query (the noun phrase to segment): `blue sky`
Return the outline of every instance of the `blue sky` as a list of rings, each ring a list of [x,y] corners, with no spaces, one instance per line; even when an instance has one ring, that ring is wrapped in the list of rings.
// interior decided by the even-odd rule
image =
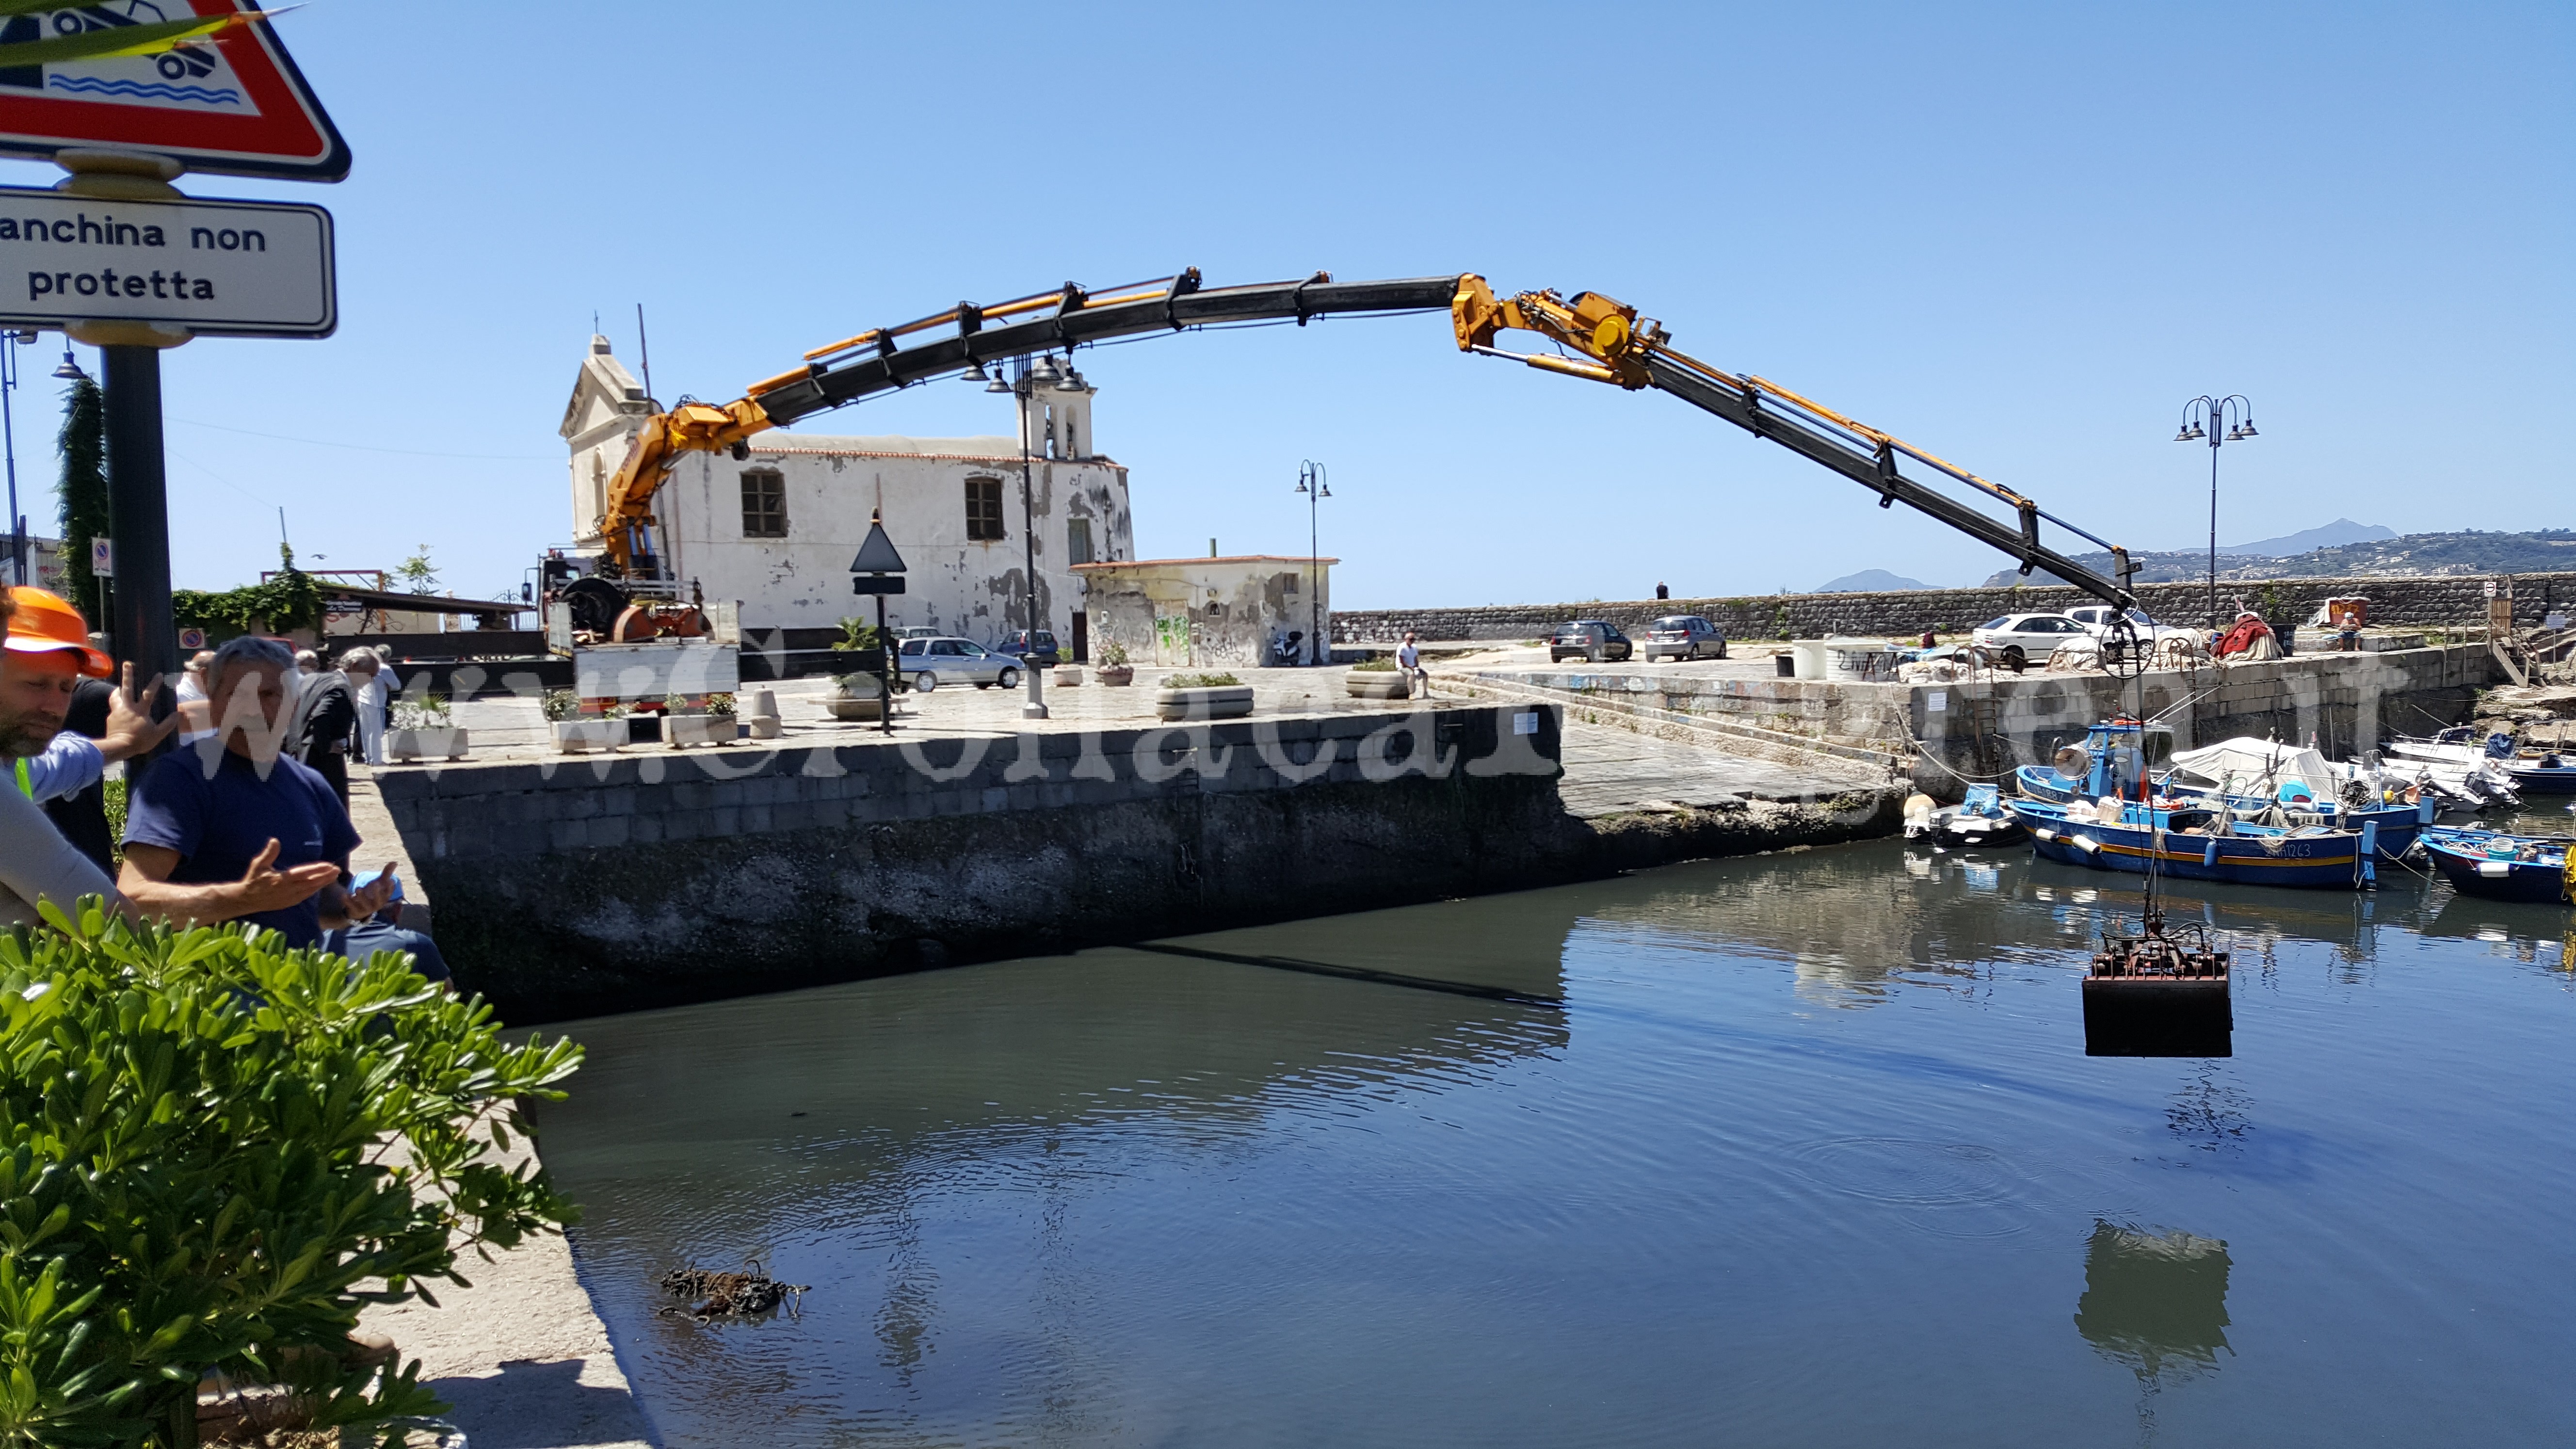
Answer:
[[[1600,289],[1664,320],[1677,346],[1727,370],[1763,374],[1979,471],[2133,548],[2191,546],[2206,527],[2207,453],[2170,442],[2182,400],[2210,390],[2251,395],[2263,436],[2224,455],[2222,540],[2266,538],[2345,516],[2408,530],[2569,525],[2576,13],[2563,4],[2415,6],[752,6],[469,3],[419,8],[318,0],[279,26],[355,151],[351,180],[331,188],[193,176],[190,193],[321,200],[339,219],[342,330],[326,342],[203,340],[168,355],[165,376],[178,584],[227,587],[272,564],[279,505],[308,564],[387,567],[424,542],[457,592],[493,595],[570,528],[558,419],[594,315],[631,360],[636,302],[648,307],[656,390],[724,401],[814,346],[872,325],[1075,280],[1102,286],[1197,264],[1211,281],[1484,273],[1500,288]],[[1143,553],[1303,551],[1300,459],[1331,468],[1323,538],[1345,607],[1539,601],[1797,589],[1866,566],[1956,584],[2003,566],[2000,556],[1659,395],[1620,392],[1457,353],[1440,316],[1176,337],[1084,354],[1101,446],[1129,467]],[[811,420],[808,432],[1006,433],[999,400],[948,382]],[[50,479],[54,354],[33,350],[19,407],[22,479]],[[0,182],[51,185],[50,166],[2,163]]]

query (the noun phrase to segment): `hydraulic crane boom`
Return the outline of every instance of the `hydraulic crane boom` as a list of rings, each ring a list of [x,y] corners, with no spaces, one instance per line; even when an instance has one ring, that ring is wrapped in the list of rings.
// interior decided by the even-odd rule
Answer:
[[[1321,271],[1304,280],[1205,290],[1195,268],[1171,277],[1094,294],[1074,285],[989,307],[971,303],[896,326],[872,329],[806,354],[805,366],[752,385],[743,398],[721,407],[690,400],[648,419],[608,488],[601,529],[613,573],[631,569],[652,519],[652,500],[681,454],[693,451],[747,453],[749,438],[815,413],[996,360],[1163,330],[1350,314],[1450,311],[1460,348],[1629,389],[1657,388],[1851,478],[1879,494],[1882,508],[1900,501],[2015,557],[2025,575],[2040,566],[2119,608],[2133,607],[2127,551],[2040,509],[2034,501],[1755,376],[1729,376],[1670,348],[1664,328],[1622,303],[1588,291],[1568,300],[1545,290],[1498,298],[1481,276],[1469,275],[1339,283]],[[1900,454],[2014,507],[2018,530],[1902,474]],[[2038,541],[2043,518],[2109,549],[2119,580],[2108,579]],[[1582,356],[1505,353],[1491,344],[1503,330],[1534,331]]]
[[[1757,376],[1729,376],[1671,348],[1662,325],[1603,295],[1586,291],[1569,300],[1547,290],[1498,299],[1478,276],[1462,277],[1452,304],[1453,323],[1461,349],[1523,362],[1533,367],[1630,389],[1657,388],[1859,482],[1879,494],[1882,509],[1900,501],[2017,558],[2024,576],[2038,565],[2124,611],[2136,603],[2128,582],[2136,570],[2124,549],[2040,509],[2034,501]],[[1900,473],[1901,454],[2014,507],[2018,531]],[[2038,525],[2043,518],[2095,542],[2113,554],[2115,582],[2039,542]],[[1532,331],[1573,349],[1587,359],[1500,351],[1491,345],[1497,333],[1510,329]]]
[[[608,488],[601,528],[608,560],[623,573],[638,552],[639,531],[651,523],[653,497],[682,452],[746,450],[748,438],[812,414],[995,359],[1015,357],[1124,336],[1194,327],[1360,313],[1448,311],[1460,280],[1455,276],[1341,283],[1321,271],[1303,280],[1204,290],[1195,267],[1172,277],[1093,294],[1068,281],[1061,289],[987,307],[963,301],[954,308],[901,325],[870,330],[808,353],[803,367],[753,384],[744,398],[721,407],[689,400],[648,420]],[[954,326],[951,335],[912,340],[933,329]]]

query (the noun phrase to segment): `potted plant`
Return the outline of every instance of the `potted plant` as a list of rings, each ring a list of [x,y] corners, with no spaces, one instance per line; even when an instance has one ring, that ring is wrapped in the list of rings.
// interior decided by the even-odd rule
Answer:
[[[732,693],[715,693],[694,699],[673,695],[665,715],[665,743],[675,748],[696,744],[730,745],[740,736]]]
[[[468,731],[453,724],[447,697],[425,693],[417,698],[399,698],[392,704],[390,726],[385,741],[388,757],[396,762],[412,762],[425,758],[464,759],[469,749]]]
[[[1396,700],[1411,698],[1411,676],[1399,669],[1393,656],[1379,655],[1352,666],[1346,672],[1346,690],[1350,697],[1363,699]]]
[[[582,700],[569,689],[548,690],[540,703],[544,714],[551,723],[556,746],[561,753],[617,752],[629,738],[624,718],[628,708],[623,702],[609,702],[597,713],[586,716],[582,713]]]
[[[1130,664],[1128,650],[1121,644],[1112,640],[1103,642],[1095,652],[1095,671],[1099,683],[1104,686],[1126,686],[1132,683],[1134,671]]]
[[[833,690],[823,701],[833,719],[848,721],[878,721],[884,718],[887,705],[886,681],[871,673],[855,673],[833,676]]]
[[[1166,720],[1201,720],[1239,718],[1253,712],[1253,690],[1230,673],[1177,674],[1166,679],[1155,695],[1156,717]]]

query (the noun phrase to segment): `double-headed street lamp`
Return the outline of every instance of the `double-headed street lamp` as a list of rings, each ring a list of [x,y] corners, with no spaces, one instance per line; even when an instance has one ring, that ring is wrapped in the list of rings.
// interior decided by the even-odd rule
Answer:
[[[2211,480],[2208,567],[2208,628],[2219,628],[2215,574],[2218,485],[2218,450],[2224,442],[2242,441],[2258,436],[2250,414],[2250,402],[2240,394],[2215,397],[2204,395],[2188,402],[2174,442],[2188,442],[2206,439],[2210,450]]]
[[[1308,637],[1314,663],[1320,665],[1325,659],[1323,637],[1320,629],[1319,548],[1319,504],[1322,499],[1331,497],[1324,465],[1309,460],[1302,462],[1296,491],[1310,498],[1310,629]]]
[[[1034,555],[1033,471],[1030,429],[1033,397],[1042,384],[1062,393],[1081,394],[1088,390],[1078,370],[1071,366],[1070,357],[1060,371],[1053,354],[1043,354],[1033,367],[1027,356],[1010,359],[1007,377],[987,374],[981,361],[973,361],[961,381],[986,383],[986,392],[1014,395],[1019,414],[1019,436],[1023,477],[1023,494],[1027,648],[1021,657],[1028,697],[1021,714],[1027,719],[1047,719],[1051,714],[1044,700],[1041,676],[1033,658],[1037,633],[1044,627]]]

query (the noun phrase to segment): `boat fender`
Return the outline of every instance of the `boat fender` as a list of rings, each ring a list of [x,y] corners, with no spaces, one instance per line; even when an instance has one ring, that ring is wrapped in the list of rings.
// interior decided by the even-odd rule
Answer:
[[[2083,834],[2078,834],[2070,837],[2070,843],[2089,855],[2096,854],[2100,849],[2100,843]]]
[[[2378,821],[2364,821],[2360,834],[2359,864],[2361,879],[2366,883],[2376,884],[2375,866],[2377,855]]]
[[[2428,825],[2432,823],[2436,813],[2435,801],[2421,792],[2411,788],[2407,793],[2410,801],[2417,805],[2419,824]]]
[[[2219,840],[2213,836],[2208,842],[2204,849],[2202,860],[2203,867],[2213,867],[2217,864],[2219,853]]]
[[[2054,842],[2058,837],[2058,832],[2044,827],[2034,827],[2032,832],[2035,837],[2043,841]]]

